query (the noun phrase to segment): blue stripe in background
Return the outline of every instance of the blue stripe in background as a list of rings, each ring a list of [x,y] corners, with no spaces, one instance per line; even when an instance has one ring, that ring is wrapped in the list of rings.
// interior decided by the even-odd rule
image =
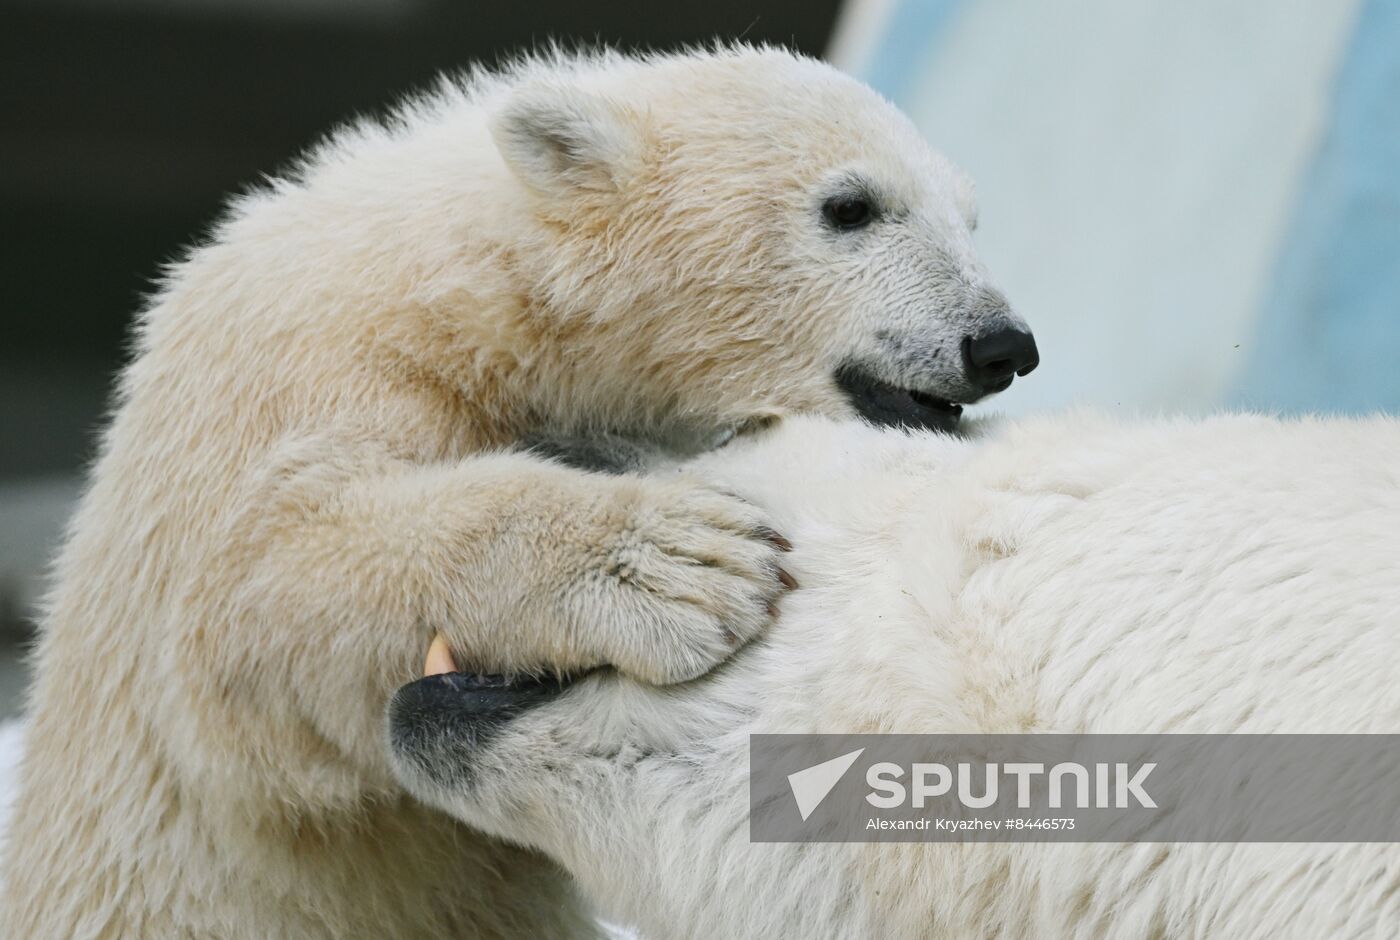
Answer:
[[[921,67],[931,60],[934,48],[963,5],[963,0],[895,0],[879,41],[872,46],[869,61],[862,64],[860,77],[888,99],[902,106],[908,106],[907,94]]]
[[[1363,6],[1335,86],[1330,126],[1306,178],[1276,265],[1272,282],[1232,404],[1274,410],[1364,412],[1379,410],[1400,411],[1400,4],[1391,0],[1369,0]]]

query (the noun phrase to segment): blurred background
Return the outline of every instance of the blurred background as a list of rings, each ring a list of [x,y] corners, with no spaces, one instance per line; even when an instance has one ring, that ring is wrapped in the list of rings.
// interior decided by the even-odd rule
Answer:
[[[982,222],[978,237],[988,266],[1037,333],[1044,365],[996,402],[1010,413],[1086,402],[1125,413],[1240,407],[1357,412],[1400,409],[1400,0],[705,0],[701,2],[534,0],[492,4],[438,0],[0,0],[0,586],[0,719],[17,711],[23,672],[18,660],[49,556],[82,481],[130,320],[157,270],[214,219],[224,196],[275,170],[337,123],[382,109],[441,70],[493,59],[550,38],[659,49],[717,37],[776,42],[829,58],[894,100],[978,182]]]

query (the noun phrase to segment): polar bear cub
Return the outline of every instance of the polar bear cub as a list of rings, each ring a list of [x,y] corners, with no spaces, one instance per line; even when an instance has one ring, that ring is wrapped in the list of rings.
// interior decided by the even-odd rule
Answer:
[[[1400,846],[1391,844],[786,844],[750,842],[750,733],[1257,733],[1393,734],[1400,725],[1394,666],[1400,659],[1400,422],[1390,419],[1285,422],[1250,416],[1124,425],[1082,417],[1024,420],[976,442],[806,421],[702,459],[694,471],[755,500],[798,546],[786,562],[803,582],[772,630],[710,676],[685,686],[659,689],[606,673],[564,687],[475,690],[472,676],[438,676],[407,685],[396,698],[390,725],[399,771],[414,793],[489,832],[548,852],[615,916],[649,937],[1394,937],[1400,924]],[[1393,754],[1358,776],[1398,813]]]
[[[408,799],[392,777],[381,731],[383,706],[438,630],[481,671],[559,674],[608,664],[645,683],[671,683],[701,675],[765,628],[792,580],[780,567],[786,542],[763,511],[699,479],[585,473],[520,448],[525,439],[609,435],[683,452],[806,410],[951,430],[963,404],[997,391],[1036,365],[1035,343],[979,263],[970,236],[976,219],[970,184],[885,100],[824,64],[777,50],[738,47],[662,56],[550,56],[440,87],[392,116],[336,133],[292,172],[240,200],[209,239],[172,268],[146,313],[42,623],[30,733],[6,869],[1,932],[10,937],[329,937],[554,936],[593,929],[566,881],[540,856],[483,840]]]

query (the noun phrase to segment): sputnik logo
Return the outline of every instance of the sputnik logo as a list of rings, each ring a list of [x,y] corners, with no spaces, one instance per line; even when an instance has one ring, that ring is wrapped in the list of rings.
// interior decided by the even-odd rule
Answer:
[[[840,781],[865,749],[861,748],[788,775],[788,781],[802,820],[806,821]]]

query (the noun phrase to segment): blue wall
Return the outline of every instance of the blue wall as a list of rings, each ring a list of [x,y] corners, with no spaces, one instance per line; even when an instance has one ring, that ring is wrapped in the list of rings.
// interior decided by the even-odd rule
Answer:
[[[1400,4],[1391,0],[1370,0],[1363,7],[1334,90],[1330,125],[1300,193],[1291,227],[1278,258],[1272,286],[1259,317],[1257,351],[1249,358],[1232,399],[1236,404],[1297,410],[1400,411]]]

